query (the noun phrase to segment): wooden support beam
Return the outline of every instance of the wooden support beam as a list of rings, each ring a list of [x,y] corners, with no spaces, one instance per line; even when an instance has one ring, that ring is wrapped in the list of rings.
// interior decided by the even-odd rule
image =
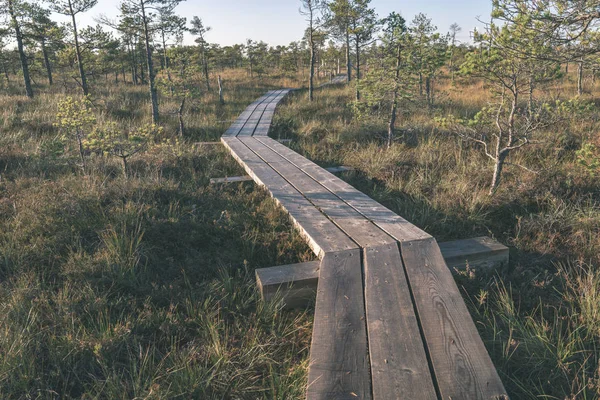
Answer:
[[[318,283],[320,261],[311,261],[311,262],[257,269],[256,273],[257,283],[262,296],[265,301],[269,301],[275,298],[281,298],[285,303],[287,308],[299,308],[304,307],[314,301]],[[439,244],[442,255],[448,266],[452,270],[465,268],[468,263],[469,268],[478,268],[493,269],[508,263],[509,257],[509,248],[488,237],[479,237],[477,238],[452,241]]]
[[[220,145],[223,143],[219,141],[215,141],[217,142],[197,142],[193,143],[193,146],[197,146],[212,145]]]
[[[323,168],[326,170],[331,173],[337,173],[350,171],[354,171],[354,169],[353,167],[343,166],[335,166],[337,167],[333,167]]]
[[[220,178],[211,178],[210,181],[211,184],[216,184],[233,183],[250,181],[254,180],[249,176],[245,175],[246,176],[239,176]]]
[[[320,265],[320,281],[317,291],[308,376],[307,400],[354,399],[371,400],[371,377],[369,365],[367,332],[366,332],[365,309],[360,248],[342,252],[325,254]]]
[[[466,268],[467,264],[471,268],[484,268],[493,269],[507,263],[509,259],[509,249],[505,246],[493,239],[488,237],[478,237],[476,238],[445,242],[439,243],[440,249],[448,267],[453,270]]]

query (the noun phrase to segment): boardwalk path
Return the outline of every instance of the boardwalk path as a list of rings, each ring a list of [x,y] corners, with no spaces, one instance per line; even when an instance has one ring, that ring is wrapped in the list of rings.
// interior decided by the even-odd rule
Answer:
[[[268,136],[269,128],[277,105],[291,90],[273,90],[250,105],[222,137],[222,142],[255,182],[263,186],[287,213],[321,261],[320,267],[309,368],[307,399],[438,399],[467,400],[504,398],[505,391],[436,242],[431,236],[327,171]]]

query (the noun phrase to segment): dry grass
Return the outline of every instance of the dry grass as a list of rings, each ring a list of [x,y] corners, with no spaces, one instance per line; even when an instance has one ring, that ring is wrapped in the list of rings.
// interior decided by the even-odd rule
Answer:
[[[510,265],[492,273],[476,271],[458,277],[490,352],[513,399],[600,399],[600,334],[598,327],[600,284],[597,268],[600,263],[600,186],[576,161],[576,152],[584,141],[596,140],[599,115],[597,109],[586,119],[573,119],[539,134],[538,143],[525,151],[513,155],[511,162],[526,165],[540,173],[532,174],[512,165],[508,167],[500,190],[494,198],[487,195],[493,167],[477,148],[439,129],[434,120],[436,116],[451,114],[463,117],[471,117],[488,102],[489,95],[480,82],[462,81],[454,87],[442,80],[437,105],[430,109],[419,101],[405,105],[399,119],[399,138],[390,150],[385,148],[386,120],[375,109],[372,114],[355,119],[352,106],[353,89],[345,87],[331,87],[316,95],[315,104],[309,104],[300,93],[280,109],[275,121],[275,134],[294,138],[293,148],[323,165],[342,164],[354,167],[358,171],[343,174],[344,179],[441,240],[489,235],[512,247]],[[548,98],[573,96],[576,90],[572,78],[539,94]],[[586,98],[595,102],[598,89],[588,80]]]
[[[220,146],[192,147],[191,142],[215,140],[242,109],[269,88],[298,85],[285,76],[250,80],[240,71],[223,73],[226,87],[225,107],[218,104],[218,96],[206,93],[190,106],[186,118],[190,132],[180,145],[155,151],[133,159],[130,180],[122,179],[117,162],[91,154],[87,173],[83,175],[72,154],[56,155],[49,151],[58,131],[53,126],[58,100],[75,89],[39,88],[37,97],[31,101],[10,92],[0,95],[0,340],[0,397],[4,399],[44,398],[155,399],[176,398],[299,398],[304,397],[306,362],[311,329],[309,314],[282,312],[280,303],[262,304],[255,287],[253,269],[312,259],[311,252],[267,194],[250,184],[210,187],[209,178],[240,174],[240,169]],[[110,121],[133,125],[150,120],[145,88],[101,82],[93,84],[93,99],[99,122]],[[175,135],[177,123],[167,112],[174,104],[161,103],[167,135]]]

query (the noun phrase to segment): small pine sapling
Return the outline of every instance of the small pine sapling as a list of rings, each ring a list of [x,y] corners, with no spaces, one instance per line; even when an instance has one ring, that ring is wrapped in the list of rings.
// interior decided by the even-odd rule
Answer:
[[[185,134],[185,127],[184,116],[186,103],[188,99],[199,98],[199,88],[194,84],[194,80],[189,78],[197,73],[197,67],[192,64],[188,58],[188,54],[184,52],[172,52],[172,63],[179,66],[167,69],[157,76],[157,86],[163,95],[175,101],[178,105],[176,112],[179,124],[179,134],[182,138]]]
[[[132,130],[126,130],[119,128],[115,123],[110,123],[94,130],[87,138],[85,143],[91,150],[100,151],[105,154],[121,159],[123,176],[127,180],[129,177],[128,162],[130,158],[147,150],[155,143],[155,139],[161,136],[163,128],[152,124],[147,124]]]
[[[69,141],[76,140],[82,168],[85,172],[86,165],[85,158],[85,147],[84,143],[86,138],[90,131],[96,123],[96,118],[92,110],[92,105],[88,97],[85,97],[77,100],[72,97],[68,97],[58,103],[58,111],[56,118],[55,126],[61,129],[63,133],[62,140]]]

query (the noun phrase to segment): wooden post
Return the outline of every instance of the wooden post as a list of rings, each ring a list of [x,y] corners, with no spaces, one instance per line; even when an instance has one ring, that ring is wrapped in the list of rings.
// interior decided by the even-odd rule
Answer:
[[[222,82],[221,75],[218,75],[218,80],[219,96],[219,100],[221,105],[223,105],[225,104],[223,96],[223,87]]]
[[[298,308],[305,307],[314,302],[319,276],[319,260],[304,263],[257,269],[256,272],[257,284],[264,300],[268,301],[274,298],[279,298],[283,300],[286,308]],[[509,259],[509,248],[488,237],[476,238],[440,243],[439,246],[448,268],[453,271],[464,270],[468,264],[469,268],[489,271],[507,264]]]

